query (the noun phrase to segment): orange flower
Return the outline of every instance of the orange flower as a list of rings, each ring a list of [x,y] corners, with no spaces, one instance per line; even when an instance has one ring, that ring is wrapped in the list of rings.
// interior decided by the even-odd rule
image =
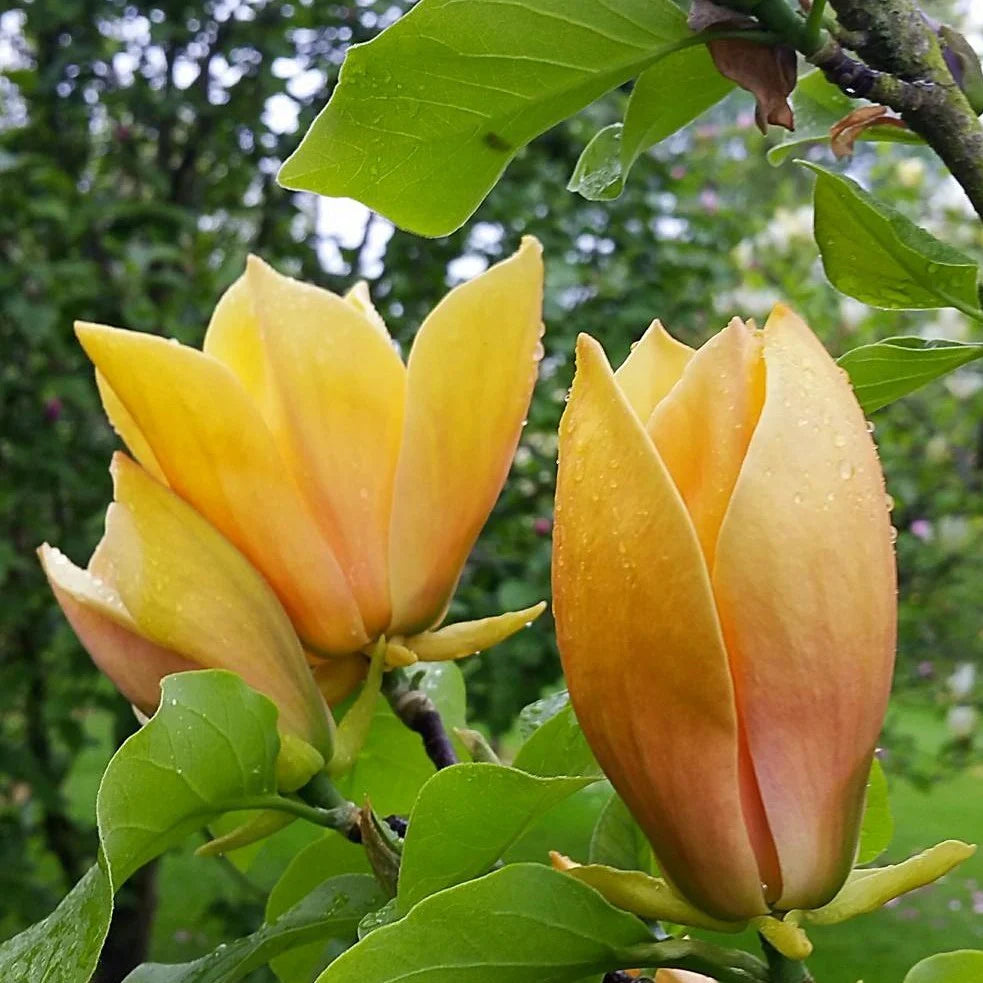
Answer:
[[[876,450],[848,381],[800,318],[779,305],[761,332],[737,319],[694,354],[654,324],[616,374],[594,340],[580,336],[576,379],[561,426],[553,588],[559,642],[574,708],[599,761],[651,840],[665,875],[688,900],[717,919],[742,920],[776,909],[815,908],[827,902],[843,884],[854,858],[869,766],[886,706],[895,646],[895,569],[888,509]]]
[[[442,618],[468,554],[505,480],[528,407],[540,355],[542,271],[539,243],[526,238],[517,254],[449,293],[422,325],[405,367],[362,284],[344,298],[282,276],[256,258],[219,301],[200,352],[156,336],[85,323],[77,324],[78,338],[94,363],[106,413],[138,463],[119,455],[115,465],[117,503],[110,508],[106,536],[85,572],[44,546],[41,557],[59,600],[97,662],[141,709],[156,706],[160,675],[183,668],[218,665],[239,670],[249,684],[275,698],[292,729],[307,740],[323,736],[326,716],[307,662],[330,698],[339,698],[365,675],[368,653],[382,634],[391,644],[393,663],[462,657],[503,639],[537,615],[542,607],[433,631]]]

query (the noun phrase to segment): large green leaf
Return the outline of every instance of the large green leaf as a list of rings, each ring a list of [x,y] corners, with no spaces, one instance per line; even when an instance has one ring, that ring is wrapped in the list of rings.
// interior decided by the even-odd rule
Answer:
[[[397,983],[412,980],[440,983],[558,983],[578,981],[588,974],[626,965],[624,951],[652,939],[647,927],[638,919],[609,905],[598,893],[543,865],[517,864],[441,892],[422,901],[401,920],[372,932],[341,956],[319,978],[318,983]]]
[[[350,49],[331,99],[277,178],[285,187],[356,198],[410,231],[433,236],[446,234],[464,224],[518,150],[531,139],[647,68],[669,47],[689,34],[683,13],[669,0],[621,0],[616,4],[582,0],[424,0],[370,43]]]
[[[856,864],[866,864],[871,862],[883,853],[890,844],[894,833],[894,822],[890,807],[888,784],[882,767],[878,759],[873,759],[867,789],[865,808],[862,821],[857,859]]]
[[[599,131],[585,149],[577,163],[568,188],[591,200],[606,200],[616,198],[622,193],[629,171],[642,153],[688,124],[723,98],[735,86],[716,70],[705,46],[698,46],[669,54],[640,75],[629,98],[623,124],[614,124]]]
[[[983,951],[975,950],[959,950],[935,955],[923,960],[910,970],[903,983],[979,983],[983,978]]]
[[[567,705],[534,731],[519,750],[514,761],[514,767],[531,774],[548,777],[566,775],[601,776],[601,771],[589,747],[577,721],[571,706]]]
[[[978,266],[974,261],[949,245],[939,240],[890,207],[877,200],[855,182],[812,163],[802,162],[816,173],[815,200],[815,235],[828,279],[840,291],[873,306],[889,309],[930,309],[950,306],[983,320],[977,289]]]
[[[336,832],[330,831],[295,855],[270,893],[266,908],[266,922],[271,923],[330,878],[335,878],[342,874],[370,874],[371,870],[364,849],[359,845],[352,843]],[[337,954],[336,940],[321,938],[314,942],[293,948],[272,960],[272,968],[282,983],[309,983]]]
[[[486,872],[532,825],[537,819],[561,801],[594,781],[592,777],[537,777],[515,769],[488,763],[461,764],[438,772],[422,789],[411,816],[403,851],[397,896],[399,911],[406,912],[425,897]]]
[[[624,870],[638,870],[648,873],[653,873],[653,854],[647,839],[621,798],[612,790],[611,796],[599,816],[591,838],[588,860],[590,864],[600,864]]]
[[[860,404],[866,413],[872,412],[902,397],[928,383],[966,364],[983,357],[983,344],[924,339],[915,337],[894,337],[854,349],[841,356],[837,363],[848,373]]]
[[[855,100],[847,96],[837,87],[828,82],[822,72],[817,69],[799,78],[790,98],[795,120],[795,131],[783,131],[784,139],[767,151],[767,159],[774,166],[784,161],[792,151],[806,143],[830,140],[830,128],[859,107],[871,104],[864,100]],[[887,125],[878,125],[865,130],[859,135],[861,140],[909,143],[918,144],[923,143],[922,139],[909,130]]]
[[[86,983],[94,972],[109,925],[112,912],[112,894],[108,876],[101,866],[95,864],[47,918],[0,945],[0,979],[7,983]]]
[[[0,979],[25,982],[86,983],[93,973],[112,912],[112,894],[137,868],[226,811],[253,808],[281,802],[276,796],[275,763],[279,747],[274,704],[245,685],[237,675],[218,669],[175,674],[164,679],[161,704],[155,716],[117,751],[106,770],[99,788],[96,808],[105,866],[92,868],[50,917],[7,942],[0,950]]]
[[[436,771],[425,752],[419,735],[409,730],[396,718],[384,697],[380,697],[368,736],[352,769],[336,783],[342,793],[360,805],[368,798],[378,815],[408,814],[421,787]],[[430,696],[440,713],[447,730],[465,725],[465,689],[460,669],[452,662],[422,663],[407,671],[418,676],[417,685]]]
[[[145,964],[130,973],[123,983],[236,983],[286,950],[314,942],[325,942],[331,939],[354,942],[359,921],[369,912],[382,905],[385,899],[374,877],[366,874],[348,874],[330,879],[275,920],[250,935],[235,941],[193,962],[177,965]]]
[[[276,729],[277,710],[270,700],[247,687],[236,674],[216,669],[173,675],[164,679],[160,709],[151,721],[125,742],[107,767],[97,796],[97,817],[104,850],[115,889],[144,864],[224,812],[247,808],[258,799],[276,796],[275,764],[280,745]]]

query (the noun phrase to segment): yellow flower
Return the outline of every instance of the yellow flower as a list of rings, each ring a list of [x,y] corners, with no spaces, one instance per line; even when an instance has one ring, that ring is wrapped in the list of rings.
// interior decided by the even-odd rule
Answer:
[[[580,337],[576,378],[561,427],[553,581],[558,638],[574,707],[596,756],[649,837],[668,881],[698,908],[721,920],[742,920],[774,910],[818,908],[836,895],[853,863],[870,762],[886,706],[895,649],[895,569],[888,509],[876,450],[848,381],[801,319],[779,305],[761,332],[737,319],[694,354],[654,324],[616,374],[593,339]]]
[[[138,463],[120,454],[115,462],[116,501],[109,511],[106,536],[84,572],[45,545],[41,555],[58,599],[95,660],[138,707],[154,708],[162,673],[215,664],[237,669],[250,684],[274,698],[297,736],[322,738],[328,717],[312,680],[315,676],[330,699],[338,699],[364,676],[372,646],[382,634],[392,643],[392,664],[466,655],[506,637],[537,615],[543,607],[434,631],[444,615],[463,564],[505,481],[526,414],[540,358],[542,270],[539,243],[527,238],[515,255],[449,293],[422,324],[405,367],[362,284],[344,298],[282,276],[256,258],[219,301],[200,352],[156,336],[79,322],[77,335],[94,365],[106,414]]]

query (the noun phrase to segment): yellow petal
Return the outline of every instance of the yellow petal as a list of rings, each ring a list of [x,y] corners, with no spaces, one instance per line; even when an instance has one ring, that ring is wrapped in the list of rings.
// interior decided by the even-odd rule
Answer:
[[[375,638],[390,621],[389,578],[389,526],[393,503],[393,489],[402,431],[407,372],[388,339],[355,307],[328,291],[282,276],[258,259],[250,258],[247,277],[270,369],[269,384],[280,409],[280,430],[274,431],[289,466],[351,584],[369,638]]]
[[[894,657],[896,608],[894,558],[882,475],[871,437],[848,381],[803,322],[785,307],[778,307],[765,325],[766,400],[719,535],[713,581],[750,753],[781,866],[783,889],[777,908],[815,907],[829,900],[842,883],[853,861],[870,762],[885,710]]]
[[[372,302],[368,284],[364,281],[358,281],[344,296],[344,300],[357,309],[379,332],[391,344],[390,336],[386,324]]]
[[[580,336],[576,377],[561,425],[553,568],[554,610],[559,646],[575,712],[600,764],[650,839],[662,869],[688,900],[723,921],[743,919],[766,911],[756,860],[742,819],[738,775],[738,738],[733,689],[702,553],[686,508],[646,432],[617,385],[597,342]]]
[[[126,699],[146,715],[152,715],[160,701],[160,681],[166,675],[200,667],[171,650],[142,637],[115,589],[102,578],[73,564],[57,549],[45,544],[38,551],[42,566],[57,600],[71,626],[99,669],[110,678]]]
[[[409,358],[405,429],[397,474],[390,552],[393,613],[390,634],[414,633],[430,627],[441,617],[466,559],[505,481],[527,411],[541,353],[542,260],[540,244],[527,236],[516,254],[469,282],[452,290],[429,316],[418,333]]]
[[[693,355],[693,349],[670,336],[659,320],[654,320],[642,337],[632,348],[627,358],[615,373],[615,378],[625,397],[640,420],[646,422],[657,405],[675,385]]]
[[[761,355],[761,340],[736,317],[724,330],[710,339],[687,365],[676,385],[658,404],[648,421],[648,430],[687,507],[699,538],[708,568],[712,568],[718,533],[764,400],[764,364]]]
[[[84,348],[145,437],[170,487],[222,532],[267,577],[305,641],[324,651],[346,653],[368,642],[349,585],[317,525],[285,470],[283,461],[261,416],[238,381],[224,365],[207,355],[155,336],[81,323],[76,328]]]
[[[402,644],[416,654],[419,659],[425,661],[436,661],[451,660],[478,653],[499,643],[530,624],[546,609],[546,602],[540,602],[534,606],[521,610],[473,621],[453,624],[432,632],[425,632],[410,636],[403,640]]]
[[[108,512],[103,550],[121,600],[143,637],[180,653],[203,667],[236,671],[252,688],[268,696],[279,708],[279,725],[326,753],[330,743],[330,720],[309,670],[302,649],[284,610],[263,578],[222,535],[185,502],[123,455],[115,456],[112,469],[116,500]]]
[[[220,299],[213,312],[203,342],[204,352],[224,364],[238,379],[268,424],[274,426],[275,417],[271,402],[268,365],[259,323],[254,307],[252,292],[245,273],[229,287]]]
[[[908,892],[931,883],[949,872],[976,852],[976,847],[957,840],[947,840],[901,863],[878,869],[855,871],[834,899],[826,905],[815,910],[794,912],[794,916],[814,924],[826,925],[838,923],[858,915],[875,911],[886,903]]]
[[[580,865],[552,851],[550,857],[555,868],[594,888],[613,905],[636,914],[645,919],[659,920],[726,933],[741,932],[746,925],[746,921],[722,921],[710,917],[679,896],[665,880],[637,871],[628,871],[600,864]]]
[[[113,428],[135,459],[156,479],[166,484],[166,478],[149,444],[134,420],[102,374],[96,369],[95,378],[102,405]]]
[[[770,916],[762,916],[751,920],[751,926],[779,952],[788,959],[799,961],[806,959],[813,952],[813,946],[807,935],[794,919],[781,919]]]

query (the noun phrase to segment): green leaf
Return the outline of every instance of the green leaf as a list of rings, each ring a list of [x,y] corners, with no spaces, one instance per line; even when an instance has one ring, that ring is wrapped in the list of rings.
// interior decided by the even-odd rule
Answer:
[[[395,983],[420,979],[432,983],[531,983],[574,983],[587,975],[626,965],[622,951],[651,939],[648,928],[638,919],[609,905],[597,892],[542,865],[518,864],[425,898],[401,920],[371,933],[329,966],[317,983]]]
[[[625,870],[637,870],[653,873],[653,857],[651,848],[644,834],[620,797],[613,790],[611,796],[601,813],[594,828],[588,854],[589,863],[609,866]]]
[[[784,140],[769,149],[766,155],[769,163],[776,166],[782,162],[796,149],[805,144],[830,140],[830,128],[860,106],[871,105],[868,101],[852,99],[826,80],[822,72],[817,69],[801,77],[791,95],[791,103],[795,119],[795,131],[784,131]],[[922,139],[912,131],[892,126],[873,126],[860,133],[860,140],[922,144]]]
[[[327,880],[343,874],[371,874],[365,852],[360,846],[352,843],[336,832],[330,831],[295,855],[269,894],[265,916],[267,923],[271,923]],[[273,959],[272,967],[282,983],[309,983],[337,954],[337,945],[331,940],[322,940],[292,949]]]
[[[399,910],[396,898],[390,898],[381,908],[367,913],[359,923],[357,933],[359,939],[384,926],[399,920],[402,916]]]
[[[601,776],[601,770],[588,746],[571,706],[567,705],[531,734],[519,750],[514,761],[514,767],[531,774],[548,777],[564,775]]]
[[[279,747],[274,704],[245,685],[237,675],[218,669],[175,674],[164,679],[161,705],[154,717],[124,743],[110,762],[99,786],[96,810],[106,868],[93,867],[48,918],[0,946],[0,976],[3,980],[57,983],[85,983],[93,974],[112,913],[112,894],[136,869],[224,812],[277,801],[275,793],[275,762]]]
[[[599,131],[581,154],[567,188],[590,200],[607,200],[616,198],[622,193],[629,171],[642,153],[688,124],[723,98],[735,86],[717,71],[704,45],[669,54],[640,75],[629,98],[624,124],[614,124]]]
[[[126,976],[124,983],[235,983],[269,962],[272,957],[286,950],[313,942],[340,939],[351,943],[355,940],[358,923],[369,912],[380,906],[384,899],[373,877],[363,874],[347,874],[327,881],[274,922],[195,961],[178,965],[144,964]]]
[[[978,266],[973,260],[933,236],[890,207],[877,200],[852,180],[835,174],[817,165],[802,161],[816,173],[815,200],[815,235],[828,279],[840,291],[870,305],[887,309],[929,309],[952,306],[975,318],[983,319],[977,292]]]
[[[472,763],[454,766],[438,772],[422,789],[411,816],[403,851],[397,898],[400,912],[406,912],[425,897],[487,872],[539,817],[561,801],[594,781],[593,777],[541,778],[504,766],[485,763]]]
[[[871,413],[946,374],[983,356],[983,344],[954,342],[939,339],[929,340],[913,337],[894,337],[854,349],[841,356],[838,363],[849,375],[857,397],[865,413]]]
[[[518,730],[523,739],[528,739],[532,733],[569,705],[569,693],[566,688],[550,694],[523,707],[518,716]]]
[[[276,796],[275,765],[279,744],[276,728],[277,711],[270,700],[250,689],[236,674],[220,670],[205,670],[178,674],[164,678],[160,708],[152,719],[124,743],[105,770],[97,798],[97,819],[113,886],[118,888],[135,870],[224,812],[248,808],[253,799]]]
[[[368,798],[378,815],[408,814],[421,787],[435,772],[435,768],[425,753],[419,735],[411,731],[396,718],[385,699],[380,696],[368,737],[352,769],[335,783],[340,792],[360,805]],[[408,670],[409,674],[419,676],[418,686],[430,696],[440,712],[446,728],[463,727],[465,723],[465,689],[460,669],[453,662],[416,664]]]
[[[86,983],[94,972],[109,925],[113,907],[109,878],[100,865],[94,865],[48,917],[0,945],[0,979],[8,983]]]
[[[867,864],[874,860],[887,849],[893,837],[894,831],[894,822],[890,807],[888,785],[881,763],[875,758],[872,763],[867,789],[867,794],[860,835],[857,864]]]
[[[669,0],[621,0],[617,5],[586,0],[468,0],[423,0],[370,43],[350,48],[331,99],[277,177],[283,186],[327,195],[355,197],[405,229],[428,236],[446,235],[461,226],[491,189],[515,153],[530,140],[645,69],[688,33],[683,13]]]
[[[978,983],[983,977],[983,951],[975,950],[959,950],[951,952],[940,953],[923,960],[910,970],[903,983]]]

